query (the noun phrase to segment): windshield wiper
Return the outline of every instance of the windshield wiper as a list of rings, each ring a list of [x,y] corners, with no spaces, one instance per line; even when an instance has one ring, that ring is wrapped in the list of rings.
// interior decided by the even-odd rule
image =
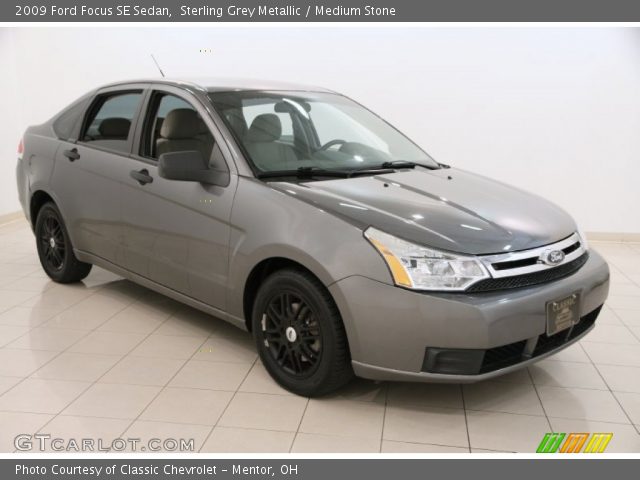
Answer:
[[[346,170],[326,169],[318,167],[311,167],[307,166],[289,170],[285,170],[267,171],[258,173],[256,177],[260,179],[287,177],[294,177],[302,179],[309,179],[317,177],[346,178],[362,175],[392,173],[395,169],[406,168],[414,168],[417,166],[433,170],[438,168],[433,166],[419,163],[401,160],[383,162],[380,166],[369,166],[361,168]]]
[[[375,166],[370,166],[349,170],[349,176],[352,177],[357,175],[376,174],[393,173],[396,169],[409,168],[414,168],[418,166],[432,170],[437,169],[437,167],[409,161],[401,160],[395,160],[393,161],[387,161]]]
[[[380,167],[384,169],[388,169],[390,168],[394,169],[405,168],[414,168],[417,166],[433,170],[438,168],[437,167],[420,163],[410,161],[402,160],[396,160],[392,161],[383,162]]]
[[[289,170],[266,171],[257,174],[256,177],[260,179],[266,178],[295,177],[303,179],[318,177],[348,178],[350,176],[350,172],[341,170],[337,170],[325,169],[317,167],[298,167],[300,168]]]

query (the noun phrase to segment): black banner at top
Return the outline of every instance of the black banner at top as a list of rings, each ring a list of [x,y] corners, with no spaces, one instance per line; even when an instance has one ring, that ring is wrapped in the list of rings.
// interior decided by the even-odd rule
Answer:
[[[0,22],[640,22],[640,2],[628,0],[348,0],[133,0],[4,0],[0,4]]]

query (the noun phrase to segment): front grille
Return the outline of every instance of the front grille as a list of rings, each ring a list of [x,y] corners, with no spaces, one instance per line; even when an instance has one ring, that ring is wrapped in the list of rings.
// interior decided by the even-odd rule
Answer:
[[[583,255],[569,262],[554,268],[521,275],[497,278],[492,278],[480,281],[467,289],[466,292],[484,292],[507,289],[520,288],[546,283],[566,277],[576,272],[585,264],[588,259],[588,253],[585,252]]]
[[[484,357],[479,374],[500,369],[517,363],[521,360],[526,341],[522,341],[486,350]]]
[[[598,308],[581,318],[580,322],[565,332],[560,332],[557,334],[549,337],[546,334],[540,335],[533,354],[534,357],[548,352],[575,338],[583,333],[593,325],[602,307],[598,307]]]
[[[532,255],[534,256],[513,260],[501,261],[492,263],[493,270],[500,271],[530,266],[538,264],[540,259],[539,255]],[[568,255],[575,251],[579,249],[581,245],[580,241],[576,241],[576,242],[566,247],[561,249],[564,254]]]
[[[583,316],[577,324],[566,330],[549,337],[545,333],[538,336],[536,344],[531,354],[525,354],[525,348],[527,344],[527,339],[485,350],[479,349],[449,349],[426,347],[422,370],[424,372],[453,375],[474,375],[486,373],[502,369],[539,356],[552,351],[573,340],[584,333],[593,326],[601,310],[602,305],[591,312]]]
[[[546,333],[539,336],[531,358],[534,358],[558,348],[564,344],[574,339],[589,329],[594,323],[602,307],[602,305],[588,314],[582,317],[578,323],[571,328],[563,332],[560,332],[552,336],[547,336]],[[517,364],[529,358],[524,356],[524,350],[526,341],[521,341],[510,344],[501,346],[486,350],[479,374],[489,372]]]
[[[539,257],[532,257],[530,258],[526,258],[518,260],[499,262],[492,264],[493,268],[498,271],[511,269],[524,267],[534,265],[538,263]]]
[[[566,254],[564,255],[568,255],[573,252],[580,248],[581,244],[580,242],[577,242],[561,250]]]

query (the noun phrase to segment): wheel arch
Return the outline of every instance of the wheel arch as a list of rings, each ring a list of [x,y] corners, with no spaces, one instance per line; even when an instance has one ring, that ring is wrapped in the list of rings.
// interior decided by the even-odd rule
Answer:
[[[245,324],[248,331],[252,331],[251,320],[251,316],[255,299],[260,286],[267,277],[276,272],[287,268],[299,270],[303,271],[311,275],[315,278],[326,288],[326,282],[323,282],[319,275],[309,268],[298,261],[282,256],[273,256],[262,260],[255,265],[251,270],[244,284],[242,305]]]
[[[54,203],[61,215],[72,244],[75,246],[76,242],[75,233],[68,222],[68,217],[66,214],[64,206],[55,193],[52,192],[46,185],[39,184],[35,186],[30,194],[28,207],[30,225],[34,231],[38,213],[42,206],[48,202]]]
[[[35,225],[38,213],[44,204],[51,202],[55,204],[59,207],[57,203],[53,197],[49,193],[44,190],[40,189],[33,192],[30,199],[29,208],[29,216],[31,225],[35,230]]]

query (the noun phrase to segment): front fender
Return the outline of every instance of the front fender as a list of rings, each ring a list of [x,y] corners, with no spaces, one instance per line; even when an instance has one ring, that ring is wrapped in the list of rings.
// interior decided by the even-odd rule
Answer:
[[[270,258],[285,258],[300,264],[310,271],[327,287],[340,280],[353,275],[365,276],[383,283],[393,283],[388,270],[380,256],[364,237],[362,229],[312,205],[273,189],[267,184],[251,179],[241,178],[236,195],[231,219],[232,225],[228,287],[228,312],[233,315],[243,318],[243,299],[246,282],[253,268],[261,262]]]

